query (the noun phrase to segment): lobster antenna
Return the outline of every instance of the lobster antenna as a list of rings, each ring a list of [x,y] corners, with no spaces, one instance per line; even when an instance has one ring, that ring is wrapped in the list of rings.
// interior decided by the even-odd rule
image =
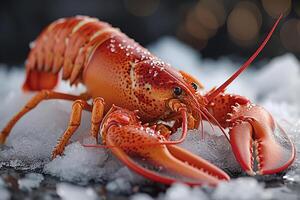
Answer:
[[[245,69],[250,66],[250,65],[263,49],[269,40],[277,26],[283,15],[281,13],[279,17],[280,18],[278,18],[270,31],[267,36],[259,47],[254,53],[239,69],[226,81],[220,86],[212,92],[207,95],[206,98],[209,103],[213,98],[214,98],[220,93],[225,90],[227,86],[233,82]]]

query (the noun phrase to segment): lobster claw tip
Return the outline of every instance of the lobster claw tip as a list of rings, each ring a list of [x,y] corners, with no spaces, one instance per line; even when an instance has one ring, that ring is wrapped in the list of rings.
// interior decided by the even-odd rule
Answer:
[[[146,146],[142,149],[147,151],[147,158],[143,157],[138,157],[127,152],[121,147],[116,147],[111,149],[114,155],[120,160],[128,167],[132,170],[141,175],[149,179],[166,184],[171,184],[175,182],[182,182],[189,185],[209,185],[214,186],[222,181],[226,181],[231,178],[222,170],[205,160],[177,146],[173,145],[161,145],[150,148],[148,152]],[[114,145],[113,141],[109,139],[107,141],[109,145]]]
[[[103,138],[105,145],[109,146],[113,154],[129,168],[135,172],[151,180],[166,184],[171,184],[175,182],[182,182],[191,185],[217,185],[219,182],[230,179],[228,175],[225,172],[214,165],[188,151],[173,144],[163,143],[167,142],[163,136],[159,134],[156,130],[148,126],[142,126],[135,113],[125,109],[115,107],[110,110],[103,120],[101,129]]]
[[[233,127],[230,131],[230,142],[234,153],[237,160],[240,164],[244,171],[250,176],[272,174],[280,172],[288,168],[292,163],[295,158],[295,148],[293,144],[282,128],[275,122],[271,121],[273,123],[264,124],[257,120],[252,120],[251,122],[245,121],[238,124]]]
[[[185,167],[184,170],[189,170],[193,171],[195,169],[197,170],[197,174],[202,174],[199,180],[204,179],[203,182],[206,183],[206,181],[209,185],[210,183],[215,184],[220,182],[221,181],[226,181],[230,180],[230,178],[227,174],[227,173],[222,170],[204,159],[180,147],[174,145],[170,145],[166,147],[171,154],[177,160],[176,162],[183,162]],[[198,179],[195,175],[195,182]],[[185,176],[185,173],[182,173],[183,176]]]

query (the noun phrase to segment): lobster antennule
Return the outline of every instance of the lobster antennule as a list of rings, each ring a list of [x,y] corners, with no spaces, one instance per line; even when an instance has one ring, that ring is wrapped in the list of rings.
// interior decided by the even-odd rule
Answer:
[[[250,66],[250,65],[263,49],[271,37],[277,26],[280,20],[281,20],[283,16],[281,13],[280,16],[278,18],[270,31],[267,36],[259,47],[254,53],[239,69],[226,81],[220,86],[212,92],[207,95],[206,98],[209,103],[213,98],[214,98],[220,93],[225,90],[227,86],[233,82],[242,72]]]
[[[182,143],[185,139],[187,135],[188,128],[187,125],[188,121],[187,123],[187,116],[186,109],[180,109],[180,111],[182,115],[182,132],[181,136],[178,140],[172,141],[165,141],[160,143],[163,144],[178,144]]]

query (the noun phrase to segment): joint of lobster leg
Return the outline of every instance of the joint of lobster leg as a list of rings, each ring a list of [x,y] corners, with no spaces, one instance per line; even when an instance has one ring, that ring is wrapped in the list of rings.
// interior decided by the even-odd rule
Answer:
[[[168,105],[172,111],[177,112],[182,112],[180,111],[184,109],[186,112],[186,107],[180,100],[176,99],[171,99],[168,104]]]
[[[181,136],[178,140],[172,141],[165,141],[160,144],[177,144],[182,143],[185,139],[187,134],[188,126],[188,122],[187,111],[186,106],[179,101],[180,100],[173,99],[169,101],[169,107],[170,107],[172,111],[179,112],[181,114],[182,118],[182,132]]]
[[[105,102],[104,102],[103,98],[98,97],[94,99],[93,104],[92,113],[92,117],[91,122],[92,120],[91,131],[90,130],[91,134],[95,139],[97,144],[98,142],[98,135],[100,127],[100,124],[103,118],[104,112],[104,106]]]
[[[196,128],[194,127],[197,127],[196,123],[197,125],[197,121],[196,120],[191,113],[188,113],[187,117],[188,127],[189,130],[194,129]]]
[[[163,124],[159,124],[155,125],[155,131],[156,131],[166,139],[170,139],[169,138],[172,132],[171,129],[172,128],[168,126]]]

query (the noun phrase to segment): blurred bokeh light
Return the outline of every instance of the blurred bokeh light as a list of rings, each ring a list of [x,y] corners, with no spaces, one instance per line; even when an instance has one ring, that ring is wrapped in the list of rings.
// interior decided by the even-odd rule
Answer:
[[[275,18],[282,13],[285,15],[288,15],[291,10],[291,0],[262,0],[262,3],[263,7],[267,13],[271,16]]]
[[[297,53],[300,53],[300,20],[298,19],[293,18],[288,20],[283,24],[283,25],[280,31],[280,36],[282,43],[287,50]]]
[[[280,23],[278,28],[264,52],[262,58],[268,58],[291,52],[299,58],[300,48],[300,1],[294,0],[245,0],[241,1],[235,0],[187,0],[183,1],[175,0],[112,0],[108,1],[102,0],[91,0],[87,1],[79,0],[28,0],[24,1],[14,0],[1,0],[0,5],[0,63],[17,64],[22,64],[27,55],[29,42],[33,40],[47,24],[58,18],[77,15],[87,15],[97,17],[112,24],[145,46],[164,36],[173,36],[197,49],[202,56],[214,58],[222,56],[230,56],[242,58],[247,57],[255,50],[279,15],[283,13],[285,17]]]
[[[247,46],[253,44],[257,39],[258,34],[262,23],[261,14],[259,10],[255,4],[248,1],[244,1],[237,4],[230,13],[227,20],[227,26],[228,32],[232,40],[237,44],[241,46]]]

